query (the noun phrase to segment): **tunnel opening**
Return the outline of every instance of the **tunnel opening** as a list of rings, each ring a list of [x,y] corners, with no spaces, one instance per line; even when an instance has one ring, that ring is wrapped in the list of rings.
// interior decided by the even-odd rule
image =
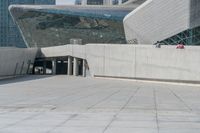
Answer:
[[[85,77],[86,75],[86,69],[89,69],[87,68],[86,67],[86,60],[84,59],[68,56],[64,57],[60,57],[44,58],[36,58],[33,68],[32,74],[37,75],[68,75],[81,76]]]

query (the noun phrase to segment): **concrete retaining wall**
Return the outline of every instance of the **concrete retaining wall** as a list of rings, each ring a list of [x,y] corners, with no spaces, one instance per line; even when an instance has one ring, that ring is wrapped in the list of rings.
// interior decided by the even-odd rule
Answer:
[[[183,50],[179,49],[176,49],[176,46],[162,46],[162,48],[155,48],[155,46],[149,45],[117,45],[107,44],[109,45],[101,44],[90,44],[86,45],[67,45],[60,47],[55,48],[51,48],[50,53],[48,48],[42,49],[43,57],[70,56],[79,58],[86,59],[89,65],[90,69],[90,73],[94,76],[102,76],[127,78],[146,79],[167,80],[180,81],[200,81],[200,68],[199,70],[200,62],[200,47],[187,47]]]
[[[179,49],[176,49],[176,46],[162,46],[162,48],[155,48],[155,46],[149,45],[117,45],[107,44],[109,45],[101,44],[90,44],[86,45],[68,45],[56,47],[42,48],[40,57],[50,57],[67,56],[71,56],[79,58],[86,59],[89,65],[90,73],[94,76],[99,76],[114,77],[125,78],[148,79],[164,80],[187,81],[200,81],[200,47],[187,47],[183,50]],[[22,75],[27,73],[29,62],[33,63],[38,49],[28,49],[6,48],[0,48],[0,77],[9,76]]]
[[[184,81],[184,80],[189,81],[200,81],[200,68],[199,70],[200,62],[200,47],[187,47],[183,50],[179,49],[176,49],[176,46],[164,46],[160,49],[153,46],[148,46],[142,45],[144,46],[122,45],[108,45],[102,46],[88,45],[86,49],[88,62],[91,69],[91,73],[96,76],[122,77],[126,78],[147,79],[165,80]],[[93,52],[91,49],[93,46]]]
[[[37,56],[41,58],[50,57],[60,57],[67,56],[69,55],[74,57],[83,58],[85,59],[86,57],[86,50],[85,52],[86,45],[63,45],[61,46],[49,47],[41,48],[40,51]]]
[[[0,48],[0,78],[9,76],[13,76],[22,75],[26,74],[30,63],[34,63],[35,58],[37,50],[38,49],[29,49],[11,48]]]
[[[135,77],[140,78],[160,79],[175,80],[181,80],[196,81],[200,81],[200,69],[198,69],[200,64],[200,48],[198,47],[188,47],[187,46],[185,50],[176,49],[175,47],[168,47],[159,49],[146,47],[137,47],[136,50],[136,73]]]

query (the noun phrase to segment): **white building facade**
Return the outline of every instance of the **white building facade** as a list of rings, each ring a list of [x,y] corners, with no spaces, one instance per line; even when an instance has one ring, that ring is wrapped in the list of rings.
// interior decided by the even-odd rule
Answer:
[[[148,0],[140,6],[125,17],[124,22],[126,37],[128,43],[143,44],[152,44],[160,41],[169,45],[174,44],[182,43],[188,45],[196,45],[200,44],[199,35],[200,18],[198,17],[200,14],[200,1],[196,0]]]

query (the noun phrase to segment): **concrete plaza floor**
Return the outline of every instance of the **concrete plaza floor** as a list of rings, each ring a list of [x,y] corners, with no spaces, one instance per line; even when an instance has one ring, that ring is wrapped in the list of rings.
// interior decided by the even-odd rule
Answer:
[[[200,86],[174,85],[149,83],[130,81],[107,79],[97,79],[76,77],[60,76],[31,76],[27,77],[0,81],[0,133],[200,133]]]

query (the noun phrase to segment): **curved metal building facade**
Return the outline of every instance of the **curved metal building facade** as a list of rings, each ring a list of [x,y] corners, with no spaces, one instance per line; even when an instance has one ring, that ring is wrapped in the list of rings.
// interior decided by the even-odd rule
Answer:
[[[15,23],[12,19],[10,15],[8,10],[8,6],[14,4],[38,5],[55,5],[55,0],[0,0],[0,47],[26,47],[23,40],[21,35]]]
[[[200,13],[200,1],[196,0],[168,0],[166,3],[166,0],[128,0],[129,5],[115,6],[43,6],[25,6],[15,5],[10,7],[10,11],[18,26],[28,47],[45,47],[69,44],[71,38],[82,39],[84,44],[91,43],[122,44],[126,43],[133,44],[153,44],[159,41],[169,45],[175,45],[181,43],[187,45],[200,45],[200,21],[199,17]]]
[[[88,6],[84,7],[85,6],[22,6],[16,5],[18,6],[11,6],[10,10],[18,25],[20,29],[28,48],[29,47],[44,47],[62,45],[69,44],[72,38],[82,39],[84,44],[89,43],[109,43],[122,44],[126,43],[125,35],[123,25],[123,19],[128,13],[132,11],[132,8],[116,7],[103,7],[95,6],[97,7],[92,6],[92,7]]]
[[[167,0],[169,1],[164,0],[148,0],[135,10],[125,17],[124,22],[126,37],[128,43],[143,44],[153,44],[158,41],[162,42],[167,45],[175,45],[180,43],[187,45],[200,45],[200,0]]]

